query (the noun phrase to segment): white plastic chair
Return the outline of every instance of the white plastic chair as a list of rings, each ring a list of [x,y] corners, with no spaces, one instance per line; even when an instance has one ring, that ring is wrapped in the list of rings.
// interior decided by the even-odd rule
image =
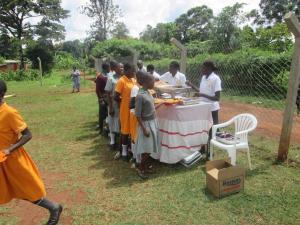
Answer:
[[[226,150],[228,154],[231,159],[231,164],[234,165],[236,164],[236,155],[238,150],[246,150],[248,159],[249,167],[252,170],[248,140],[248,133],[254,130],[257,126],[257,120],[255,116],[254,115],[245,113],[246,114],[240,114],[234,117],[228,121],[224,123],[215,125],[212,126],[212,138],[210,142],[210,160],[214,159],[213,158],[213,146]],[[234,124],[235,128],[234,135],[234,139],[233,144],[225,144],[217,140],[216,135],[216,133],[217,129],[226,127],[230,125]]]

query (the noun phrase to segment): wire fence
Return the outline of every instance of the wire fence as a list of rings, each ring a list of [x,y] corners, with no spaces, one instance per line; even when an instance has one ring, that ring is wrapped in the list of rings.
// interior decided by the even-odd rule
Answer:
[[[221,108],[220,112],[221,122],[225,121],[240,113],[253,113],[259,121],[257,131],[265,136],[274,138],[279,140],[281,131],[283,115],[287,91],[287,86],[292,57],[292,52],[270,53],[263,53],[259,51],[250,50],[246,48],[241,48],[237,50],[232,49],[219,45],[221,46],[214,46],[214,53],[207,52],[193,58],[188,58],[187,69],[186,74],[187,78],[198,86],[201,78],[200,74],[201,64],[206,60],[213,60],[218,68],[217,74],[221,77],[222,83]],[[300,116],[295,112],[292,135],[292,143],[300,143]],[[168,65],[157,64],[157,70],[161,75],[168,70]],[[226,53],[223,53],[223,49],[226,49]]]

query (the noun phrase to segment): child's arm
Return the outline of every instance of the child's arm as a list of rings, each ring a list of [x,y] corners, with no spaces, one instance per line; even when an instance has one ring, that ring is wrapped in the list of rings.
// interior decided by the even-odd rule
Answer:
[[[141,95],[137,95],[135,105],[135,114],[137,118],[137,120],[143,131],[143,134],[147,137],[151,136],[149,131],[145,126],[142,119],[142,113],[143,101],[143,97]]]
[[[8,155],[11,153],[24,145],[32,139],[32,135],[29,129],[27,127],[25,130],[21,132],[21,138],[17,141],[18,142],[12,145],[9,148],[5,149],[4,148],[4,152],[7,156]]]
[[[136,97],[131,97],[130,106],[129,108],[132,109],[136,108],[135,107],[135,105]]]
[[[150,135],[150,134],[149,130],[145,127],[143,122],[141,118],[142,117],[137,117],[137,120],[143,131],[143,134],[147,137],[151,136]]]
[[[121,102],[121,98],[120,93],[116,92],[115,91],[114,100],[119,103]]]

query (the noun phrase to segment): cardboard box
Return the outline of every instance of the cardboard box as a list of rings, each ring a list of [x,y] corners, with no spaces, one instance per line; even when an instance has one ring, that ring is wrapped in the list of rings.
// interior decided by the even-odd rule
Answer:
[[[206,164],[206,182],[208,190],[216,197],[220,198],[231,194],[239,192],[244,189],[245,169],[240,166],[234,166],[231,164],[229,159],[223,159],[221,160],[208,161]]]

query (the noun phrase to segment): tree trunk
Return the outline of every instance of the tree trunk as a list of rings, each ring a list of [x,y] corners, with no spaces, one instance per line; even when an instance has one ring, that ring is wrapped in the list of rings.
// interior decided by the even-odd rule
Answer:
[[[23,49],[22,44],[22,39],[23,31],[22,22],[21,20],[18,28],[18,35],[17,37],[19,41],[19,53],[20,65],[20,69],[23,70],[25,68],[24,57]]]

